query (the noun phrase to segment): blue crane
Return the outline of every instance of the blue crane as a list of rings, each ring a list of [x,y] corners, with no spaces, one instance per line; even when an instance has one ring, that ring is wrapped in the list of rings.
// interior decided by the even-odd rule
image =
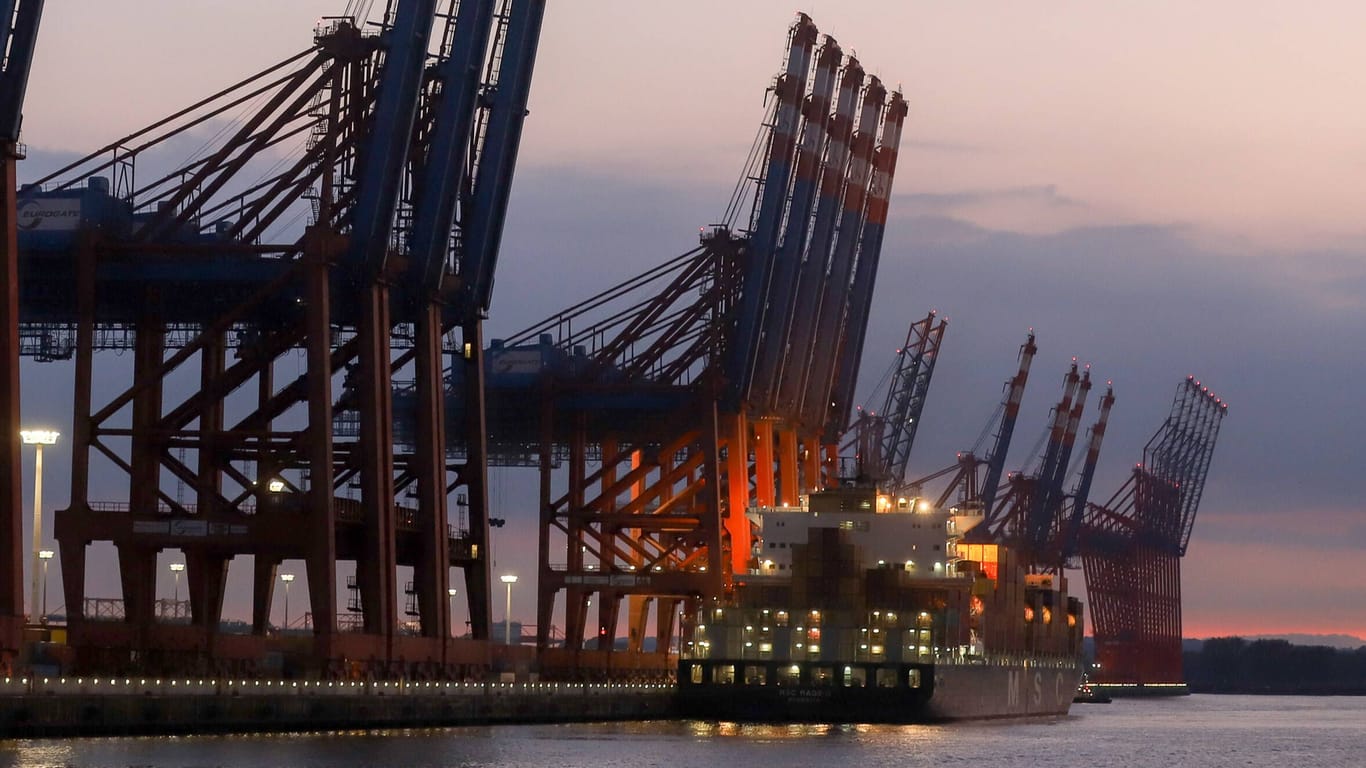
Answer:
[[[416,118],[437,0],[399,0],[391,22],[383,36],[384,59],[378,80],[372,127],[359,152],[360,167],[356,181],[356,203],[353,208],[348,259],[352,268],[361,271],[358,276],[372,278],[382,272],[386,262],[405,164]]]
[[[786,70],[774,86],[776,99],[775,118],[770,134],[766,171],[757,206],[757,215],[751,224],[734,343],[727,353],[725,372],[730,388],[729,406],[736,408],[750,396],[755,364],[759,351],[759,337],[772,278],[774,249],[780,232],[783,208],[788,196],[800,109],[818,30],[807,15],[800,13],[790,32]]]
[[[422,295],[428,295],[440,289],[443,275],[454,267],[448,263],[452,228],[461,186],[468,183],[467,165],[480,87],[481,65],[488,45],[495,0],[464,0],[459,6],[449,38],[449,50],[435,69],[434,78],[439,87],[434,96],[435,104],[426,157],[414,180],[413,220],[408,242],[410,284]]]
[[[877,77],[870,77],[864,88],[857,127],[850,143],[850,157],[844,184],[837,234],[830,258],[830,270],[823,287],[816,327],[814,354],[807,384],[803,389],[802,421],[813,428],[823,428],[831,405],[830,392],[850,298],[850,283],[853,275],[859,233],[862,229],[866,212],[867,188],[876,141],[877,125],[881,118],[886,90]],[[827,435],[826,443],[834,442],[836,436]]]
[[[840,356],[836,366],[830,400],[832,404],[827,420],[826,434],[836,434],[849,419],[867,328],[868,314],[871,308],[877,270],[885,231],[891,188],[895,173],[899,145],[908,107],[900,91],[893,93],[885,111],[880,139],[874,158],[873,170],[869,184],[867,211],[858,246],[857,259],[844,328],[839,338]]]
[[[497,70],[496,83],[484,94],[487,122],[482,126],[473,178],[472,197],[460,221],[462,245],[459,257],[459,269],[463,298],[459,305],[466,314],[462,322],[481,317],[489,307],[497,258],[528,100],[546,0],[506,0],[499,21],[504,27],[500,45],[496,40],[493,60]]]
[[[827,36],[817,54],[816,75],[813,87],[802,106],[803,120],[796,156],[795,174],[783,236],[774,258],[767,306],[764,314],[751,400],[767,407],[775,404],[782,362],[788,347],[788,333],[792,325],[801,264],[811,223],[812,209],[818,187],[820,159],[827,134],[830,105],[842,52],[835,40]]]
[[[910,325],[905,343],[899,352],[898,368],[894,375],[882,410],[878,417],[884,424],[881,435],[881,451],[887,476],[895,489],[899,490],[905,484],[907,467],[947,323],[931,311],[927,317]]]
[[[830,120],[829,137],[821,170],[818,199],[809,242],[798,280],[798,290],[790,335],[791,343],[779,381],[778,410],[793,414],[800,409],[803,393],[808,382],[817,344],[817,320],[830,266],[830,256],[836,233],[835,226],[844,190],[844,181],[849,159],[849,146],[858,94],[863,82],[864,71],[857,60],[850,56],[844,67],[836,100],[835,114]]]
[[[450,624],[449,605],[451,548],[446,533],[449,518],[446,410],[446,392],[443,375],[443,341],[445,326],[442,290],[454,273],[451,257],[452,232],[461,188],[468,183],[468,162],[481,82],[482,64],[490,41],[495,0],[463,0],[455,14],[448,16],[436,66],[432,68],[426,112],[431,115],[425,156],[413,177],[412,226],[406,241],[409,263],[406,279],[407,303],[416,314],[415,367],[416,447],[406,463],[416,482],[417,521],[421,535],[412,587],[423,636],[443,636]],[[484,452],[475,450],[458,474],[470,500],[467,536],[470,546],[488,549],[488,514],[485,489]],[[488,596],[491,574],[487,557],[463,562],[472,636],[487,638],[491,619]],[[482,430],[482,413],[465,420]],[[482,396],[465,399],[482,404]]]
[[[1014,430],[1033,359],[1037,351],[1032,329],[1020,349],[1017,373],[1005,383],[1005,396],[977,442],[984,441],[992,426],[996,425],[995,441],[985,459],[976,454],[976,446],[970,451],[960,452],[954,464],[905,484],[907,494],[919,496],[926,484],[946,476],[952,476],[939,495],[930,503],[935,509],[953,505],[964,515],[980,514],[985,517],[993,508],[997,488]]]
[[[995,442],[986,460],[987,470],[981,485],[981,509],[985,515],[991,510],[1000,481],[1007,453],[1013,434],[1033,358],[1038,351],[1032,329],[1019,353],[1019,367],[1016,374],[1007,384],[1006,397],[1003,401],[1003,411]]]

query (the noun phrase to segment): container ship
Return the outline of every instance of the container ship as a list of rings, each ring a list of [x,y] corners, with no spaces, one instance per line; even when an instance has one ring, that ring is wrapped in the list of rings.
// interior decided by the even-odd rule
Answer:
[[[801,507],[756,510],[750,517],[759,530],[750,573],[738,578],[732,596],[701,608],[680,656],[678,705],[682,714],[711,719],[776,722],[918,723],[973,719],[1062,716],[1068,712],[1080,681],[1083,620],[1081,601],[1068,595],[1066,580],[1059,575],[1029,573],[1020,558],[1005,545],[965,543],[962,535],[981,518],[912,498],[890,498],[873,488],[847,487],[811,494]]]

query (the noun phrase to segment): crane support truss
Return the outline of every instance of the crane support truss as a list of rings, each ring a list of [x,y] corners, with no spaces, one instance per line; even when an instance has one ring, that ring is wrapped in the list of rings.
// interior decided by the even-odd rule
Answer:
[[[379,34],[364,34],[353,19],[330,19],[317,30],[315,47],[119,141],[20,191],[36,205],[77,211],[75,227],[36,227],[23,244],[22,337],[25,353],[41,359],[75,358],[71,504],[55,522],[67,606],[86,605],[86,555],[91,542],[110,542],[117,553],[124,611],[117,623],[70,610],[71,640],[85,669],[247,674],[278,641],[270,619],[279,568],[287,559],[304,561],[311,649],[289,662],[299,674],[459,676],[487,669],[492,658],[481,321],[486,295],[469,308],[457,271],[490,274],[501,231],[485,231],[501,214],[511,177],[544,7],[539,0],[399,0]],[[157,555],[172,548],[186,557],[190,623],[160,622],[154,609]],[[252,635],[219,633],[228,563],[241,554],[254,558]],[[414,376],[415,438],[410,445],[392,443],[395,376]],[[459,429],[448,433],[443,372],[448,357],[466,371]],[[451,568],[463,570],[472,640],[451,637]],[[219,139],[178,169],[159,159],[180,142],[224,123]],[[120,473],[127,483],[127,502],[92,499],[96,471]],[[97,351],[132,350],[132,370],[96,364]],[[338,569],[350,575],[352,617],[339,612]],[[468,239],[481,243],[478,257],[461,249]],[[483,200],[477,218],[466,195]],[[497,171],[475,173],[495,157]],[[405,592],[408,620],[398,617]]]
[[[1093,627],[1100,667],[1097,680],[1112,683],[1177,683],[1182,681],[1181,640],[1180,557],[1184,555],[1227,404],[1190,376],[1177,389],[1170,415],[1144,449],[1144,461],[1105,505],[1088,504],[1080,531],[1080,553],[1092,607]]]

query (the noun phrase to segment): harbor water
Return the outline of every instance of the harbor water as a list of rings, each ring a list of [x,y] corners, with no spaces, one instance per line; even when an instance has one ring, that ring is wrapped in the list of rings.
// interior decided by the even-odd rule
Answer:
[[[1323,768],[1366,765],[1366,697],[1270,697],[1196,695],[1162,700],[1117,700],[1110,704],[1075,705],[1066,718],[1036,721],[964,723],[931,726],[743,725],[696,720],[623,723],[509,726],[305,734],[0,741],[0,768],[38,766],[121,768],[382,768],[386,766],[476,768],[549,766],[571,768],[714,768],[718,766],[799,766],[881,768],[912,766],[1082,766],[1086,768],[1205,767],[1221,766]]]

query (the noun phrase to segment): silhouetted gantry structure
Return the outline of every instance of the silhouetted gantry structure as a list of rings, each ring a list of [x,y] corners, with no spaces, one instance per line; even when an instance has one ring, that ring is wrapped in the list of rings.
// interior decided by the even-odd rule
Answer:
[[[43,359],[74,358],[71,506],[55,517],[71,640],[85,669],[249,672],[265,652],[276,569],[287,558],[305,561],[313,645],[305,666],[315,674],[449,675],[489,665],[489,543],[482,413],[482,319],[486,313],[544,9],[544,0],[391,0],[380,24],[349,18],[324,19],[310,49],[128,136],[20,190],[23,352]],[[109,623],[84,614],[87,548],[94,541],[112,542],[117,552],[125,620]],[[252,636],[219,633],[227,563],[237,554],[255,556]],[[154,614],[157,552],[179,548],[186,555],[190,624],[161,623]],[[394,376],[415,380],[416,439],[396,450],[392,438]],[[450,638],[450,569],[462,568],[474,643]],[[443,378],[448,364],[464,370],[462,434],[447,434]],[[91,496],[93,472],[122,474],[128,501],[104,502]],[[337,615],[338,580],[349,578],[354,622]],[[132,351],[132,366],[95,365],[97,351]],[[400,590],[408,593],[416,630],[400,634]],[[215,130],[218,134],[182,164],[171,160]],[[463,461],[448,460],[451,442],[461,443]]]

